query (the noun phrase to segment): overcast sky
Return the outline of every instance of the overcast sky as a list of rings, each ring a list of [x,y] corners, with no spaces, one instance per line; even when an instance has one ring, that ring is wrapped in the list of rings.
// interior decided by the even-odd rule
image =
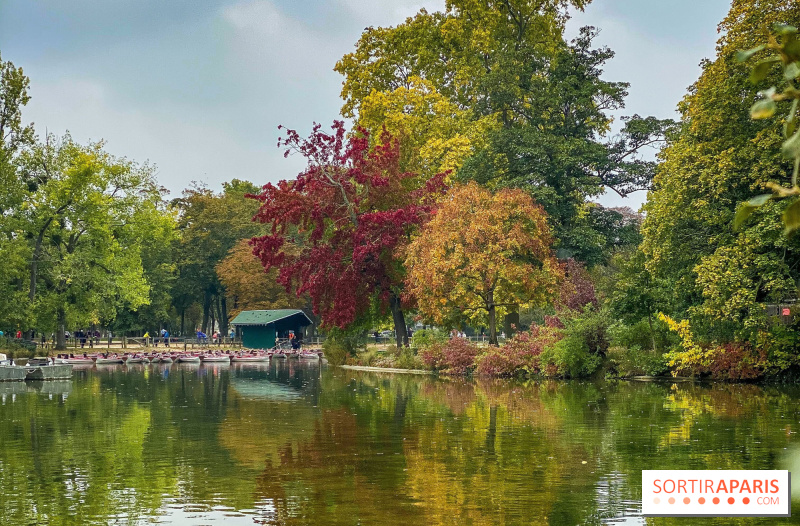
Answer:
[[[261,184],[295,176],[304,163],[298,158],[285,159],[276,147],[279,123],[306,133],[314,120],[327,125],[339,115],[341,77],[331,69],[338,58],[351,50],[365,26],[396,25],[425,6],[430,11],[443,8],[444,0],[0,0],[0,54],[23,68],[31,80],[31,100],[23,115],[42,135],[45,129],[62,135],[68,129],[77,141],[105,139],[110,153],[157,165],[159,182],[177,194],[192,181],[201,181],[218,190],[221,182],[237,177]],[[717,24],[727,12],[730,0],[595,0],[584,13],[575,12],[567,30],[572,37],[583,24],[601,28],[597,44],[609,45],[618,55],[607,65],[605,79],[631,82],[627,108],[621,114],[654,115],[661,118],[675,117],[674,107],[699,73],[698,63],[705,57],[713,57]],[[646,196],[641,191],[625,201],[608,197],[600,199],[605,204],[638,207]]]

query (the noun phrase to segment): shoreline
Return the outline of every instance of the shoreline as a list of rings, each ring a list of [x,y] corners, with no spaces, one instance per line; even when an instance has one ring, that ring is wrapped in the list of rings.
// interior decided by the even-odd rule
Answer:
[[[419,369],[386,368],[380,367],[346,365],[336,366],[343,369],[363,371],[378,372],[382,372],[404,374],[429,375],[435,375],[434,371],[431,371]]]

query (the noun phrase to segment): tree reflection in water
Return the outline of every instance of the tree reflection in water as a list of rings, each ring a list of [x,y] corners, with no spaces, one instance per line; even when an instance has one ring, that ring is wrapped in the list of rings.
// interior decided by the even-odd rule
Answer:
[[[269,365],[113,367],[75,371],[74,382],[43,384],[0,384],[0,521],[4,524],[145,524],[155,518],[175,525],[217,521],[229,524],[598,524],[628,516],[631,523],[645,523],[638,515],[641,469],[784,469],[798,462],[798,388],[745,385],[488,381],[365,373],[332,369],[290,360]],[[750,524],[759,519],[714,519],[711,524]],[[658,524],[685,523],[674,519],[658,519]]]

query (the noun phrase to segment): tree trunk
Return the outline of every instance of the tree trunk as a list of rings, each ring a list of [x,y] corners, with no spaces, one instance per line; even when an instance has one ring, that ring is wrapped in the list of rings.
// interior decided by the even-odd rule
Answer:
[[[487,306],[489,321],[489,333],[490,337],[489,342],[490,345],[498,345],[496,325],[496,309],[495,305],[493,301],[493,293],[489,293],[488,300],[488,308]]]
[[[228,332],[228,318],[227,303],[225,295],[223,293],[220,300],[220,332],[223,336],[227,336]]]
[[[406,326],[402,309],[400,299],[393,291],[390,297],[390,305],[395,329],[396,339],[396,344],[398,348],[403,347],[409,347],[408,335],[408,331]]]
[[[66,315],[65,310],[62,308],[58,310],[57,317],[57,328],[56,346],[55,350],[60,351],[66,350],[66,340],[65,336],[66,326]]]
[[[185,308],[184,306],[181,310],[181,312],[180,333],[181,337],[185,337]]]
[[[207,291],[204,296],[203,309],[203,316],[202,320],[201,329],[204,333],[208,334],[208,324],[210,305],[210,295]]]
[[[651,339],[654,353],[655,352],[657,351],[656,346],[655,334],[654,331],[652,318],[652,314],[649,310],[648,313],[648,318],[650,329]]]
[[[514,311],[510,312],[504,316],[503,325],[503,329],[506,335],[506,338],[511,338],[515,332],[519,329],[519,322],[520,318],[518,309],[516,307]]]

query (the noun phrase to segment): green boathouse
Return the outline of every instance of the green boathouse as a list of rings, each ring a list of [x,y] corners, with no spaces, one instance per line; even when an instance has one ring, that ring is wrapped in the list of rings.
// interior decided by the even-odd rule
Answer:
[[[269,349],[275,346],[277,339],[288,339],[289,331],[293,331],[297,335],[302,334],[302,328],[311,325],[312,321],[302,310],[292,309],[280,309],[278,310],[254,310],[242,311],[230,322],[237,330],[241,338],[244,347],[258,349]]]

